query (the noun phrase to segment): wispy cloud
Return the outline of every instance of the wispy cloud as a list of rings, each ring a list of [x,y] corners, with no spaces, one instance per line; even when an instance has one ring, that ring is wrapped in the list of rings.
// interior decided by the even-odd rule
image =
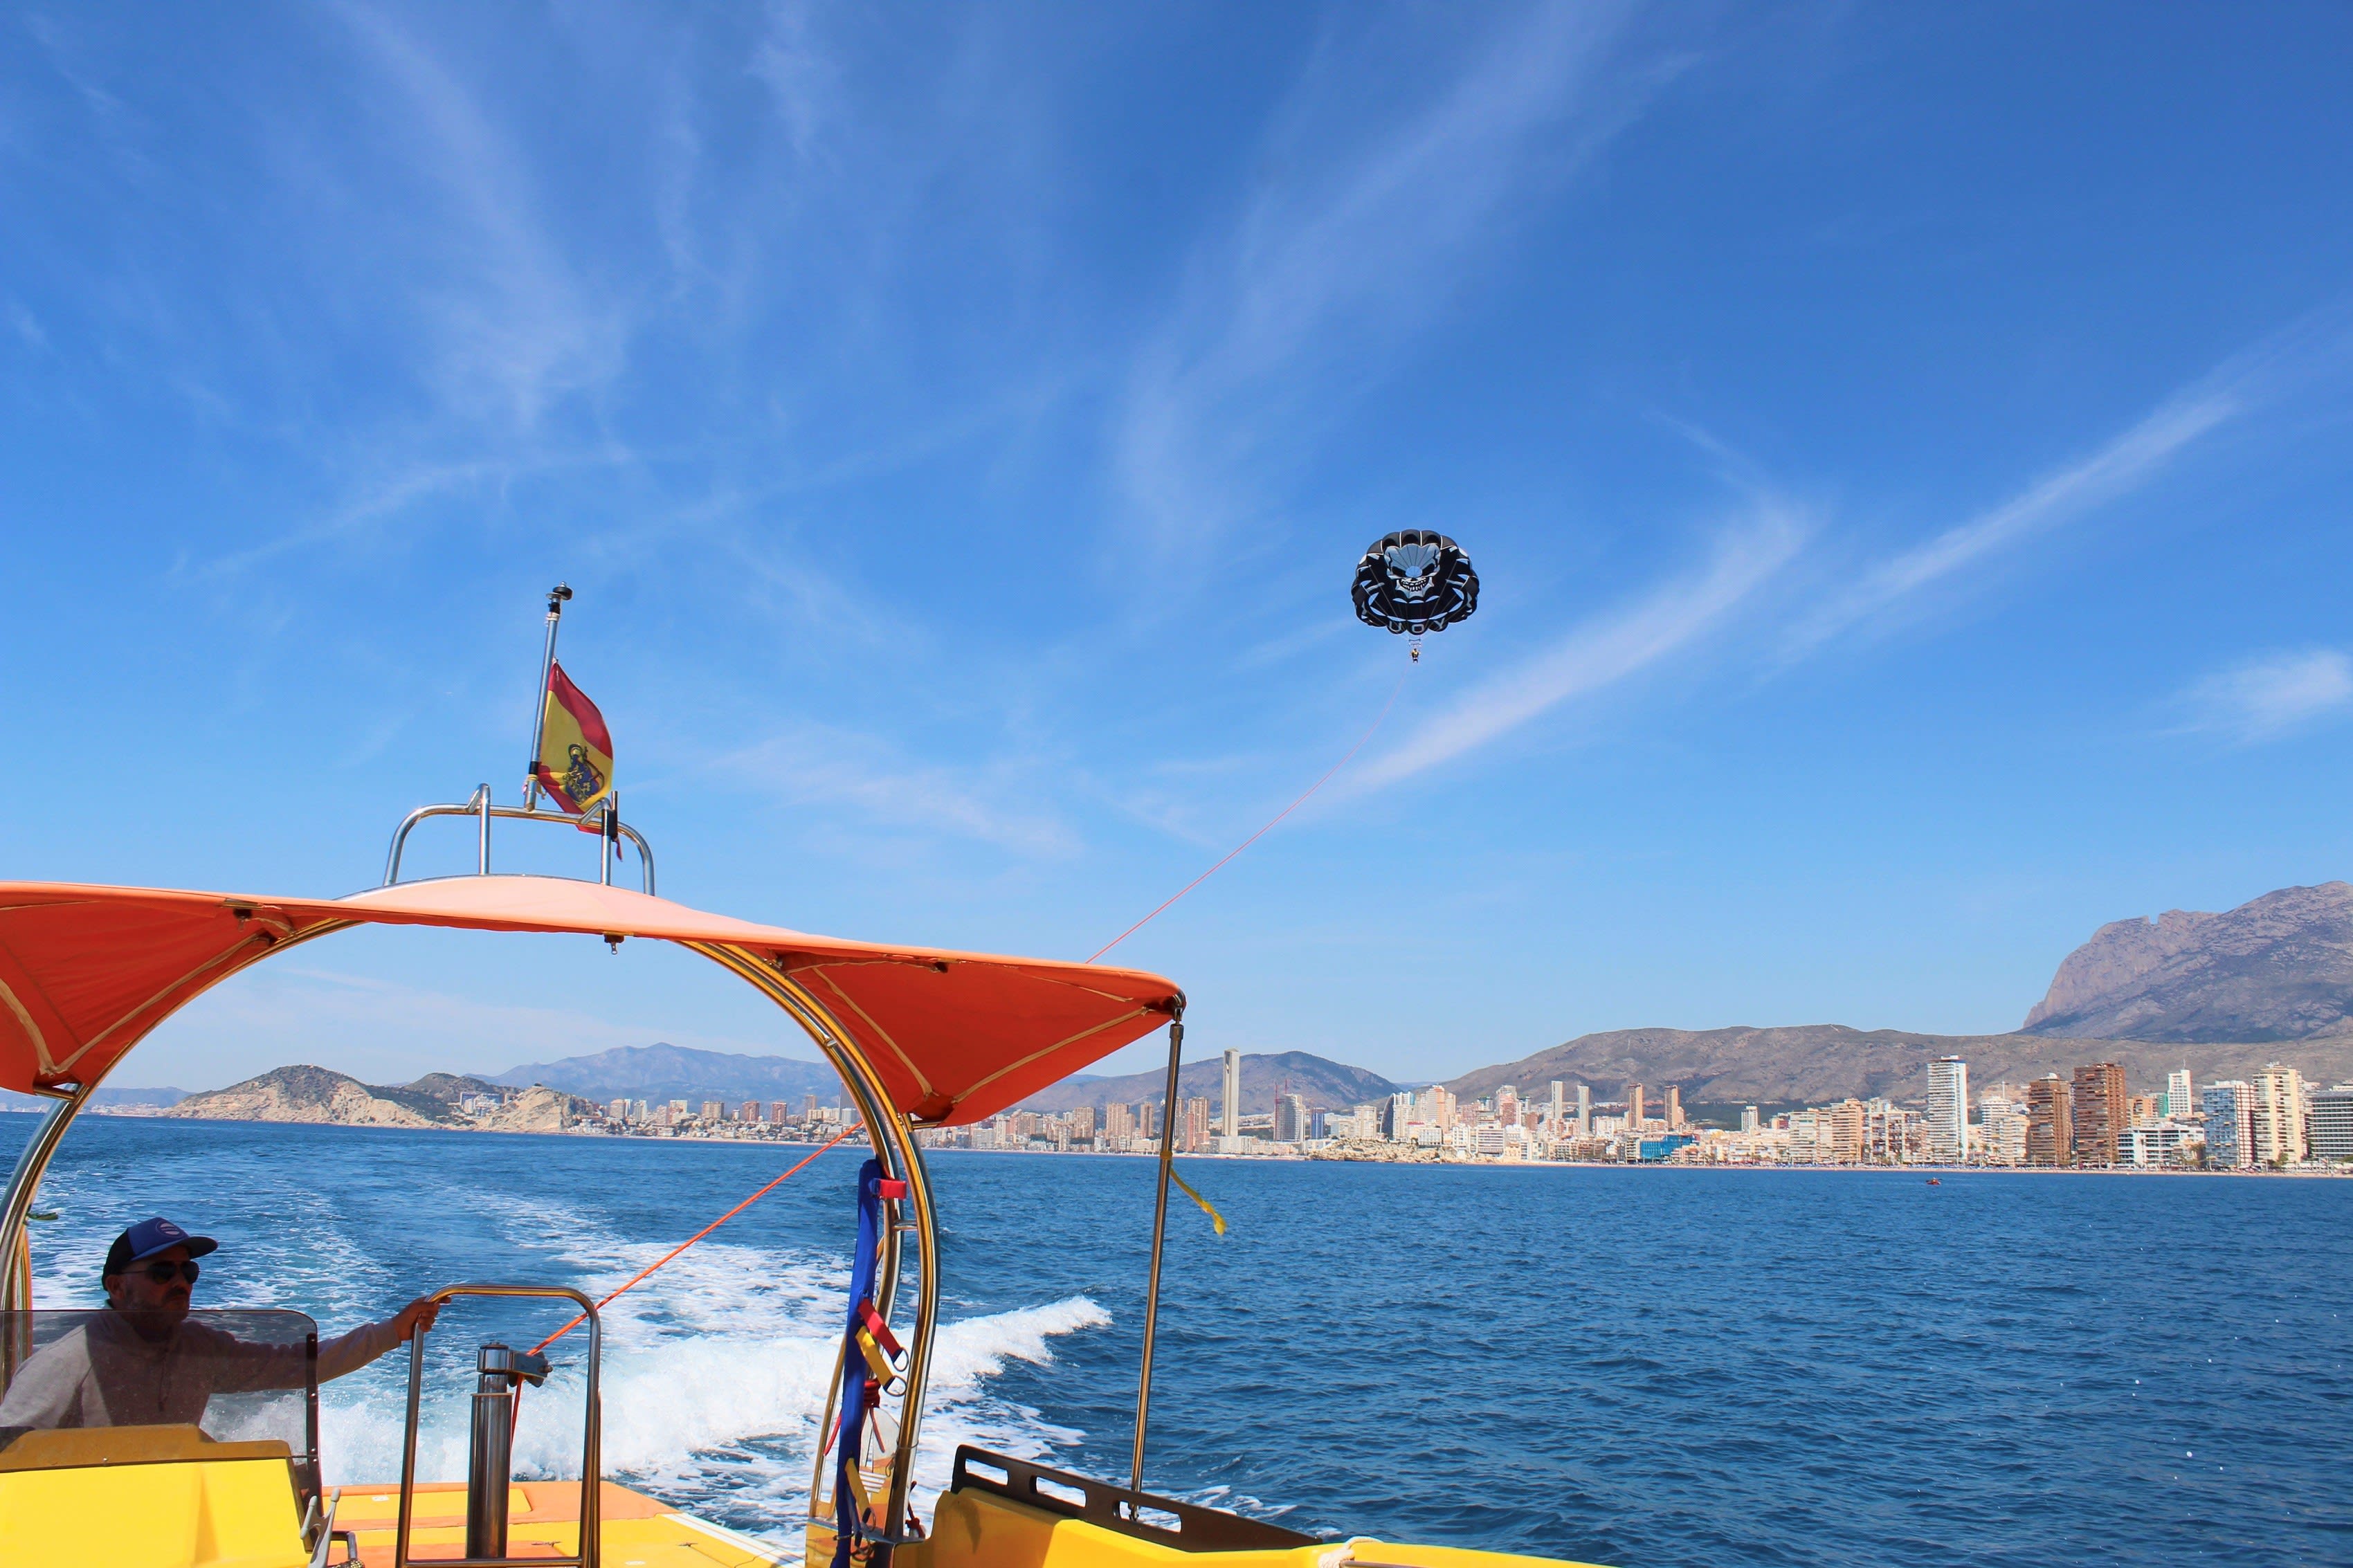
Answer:
[[[1114,480],[1145,539],[1162,549],[1187,532],[1231,525],[1258,504],[1249,496],[1270,449],[1296,444],[1348,398],[1339,372],[1362,371],[1444,306],[1450,279],[1478,248],[1512,231],[1504,211],[1541,172],[1554,177],[1584,163],[1637,112],[1660,74],[1601,75],[1629,9],[1622,5],[1539,4],[1505,24],[1429,108],[1352,144],[1325,122],[1354,120],[1366,107],[1361,81],[1326,57],[1307,77],[1268,160],[1311,172],[1269,184],[1232,227],[1198,249],[1182,300],[1135,359],[1114,434]]]
[[[2205,388],[2170,400],[2089,457],[2036,481],[2013,498],[1866,572],[1860,580],[1800,621],[1790,635],[1791,650],[1801,654],[2006,548],[2085,514],[2147,483],[2187,447],[2242,412],[2246,402],[2238,388]]]
[[[1002,804],[1021,787],[1015,779],[977,779],[969,772],[907,763],[872,737],[811,726],[729,754],[697,771],[788,805],[843,805],[886,826],[971,838],[1021,854],[1060,858],[1076,850],[1076,837],[1058,817],[1034,808]]]
[[[2221,734],[2242,743],[2266,742],[2353,707],[2353,658],[2333,647],[2272,653],[2249,658],[2200,679],[2180,694],[2180,705],[2189,716],[2186,730]]]
[[[536,216],[539,201],[524,159],[451,70],[384,14],[353,4],[340,12],[384,77],[400,92],[414,116],[417,169],[437,184],[449,200],[458,243],[416,260],[423,274],[416,287],[441,356],[439,373],[446,394],[462,413],[500,415],[529,428],[557,397],[603,386],[623,369],[627,326],[620,310],[593,296]]]
[[[1345,787],[1348,794],[1377,789],[1443,763],[1498,739],[1571,699],[1591,695],[1630,679],[1697,642],[1721,626],[1790,560],[1805,536],[1799,518],[1784,508],[1769,507],[1751,523],[1720,538],[1706,566],[1694,576],[1669,584],[1635,603],[1579,625],[1532,658],[1473,689],[1452,707],[1427,721],[1398,747],[1376,760]]]

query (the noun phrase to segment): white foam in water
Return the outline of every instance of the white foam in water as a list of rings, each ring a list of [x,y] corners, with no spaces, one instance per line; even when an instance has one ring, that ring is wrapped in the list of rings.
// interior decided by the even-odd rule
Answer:
[[[798,1547],[818,1424],[827,1401],[847,1276],[839,1259],[704,1243],[606,1310],[604,1459],[607,1473],[791,1551]],[[1074,1299],[944,1324],[937,1334],[915,1480],[923,1512],[946,1481],[956,1445],[974,1442],[1022,1457],[1038,1457],[1081,1436],[1044,1421],[1037,1412],[992,1394],[989,1385],[1009,1362],[1050,1363],[1052,1339],[1109,1323],[1109,1315],[1090,1298]],[[398,1357],[401,1375],[330,1385],[322,1393],[322,1456],[330,1481],[391,1481],[398,1477],[406,1363]],[[516,1438],[517,1475],[529,1479],[578,1476],[582,1329],[554,1348],[560,1368],[544,1389],[527,1391]],[[461,1479],[466,1458],[469,1376],[437,1376],[419,1426],[418,1475],[425,1479]],[[664,1249],[592,1243],[576,1233],[569,1240],[580,1288],[594,1296],[616,1287]]]

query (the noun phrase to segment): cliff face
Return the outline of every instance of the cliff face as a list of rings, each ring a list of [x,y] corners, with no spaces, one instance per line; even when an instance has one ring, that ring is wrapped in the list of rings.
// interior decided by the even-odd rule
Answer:
[[[2022,1028],[2035,1034],[2179,1042],[2300,1040],[2353,1031],[2353,885],[2336,882],[2276,890],[2221,914],[2171,910],[2154,921],[2132,919],[2106,924],[2063,962],[2044,999],[2029,1013]]]

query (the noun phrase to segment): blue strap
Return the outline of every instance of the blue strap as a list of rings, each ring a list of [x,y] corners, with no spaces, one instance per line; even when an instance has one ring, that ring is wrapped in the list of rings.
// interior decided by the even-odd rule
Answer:
[[[859,1308],[872,1298],[883,1223],[880,1189],[883,1173],[879,1160],[870,1159],[862,1163],[858,1177],[858,1238],[852,1263],[841,1386],[839,1398],[839,1418],[836,1440],[837,1466],[834,1489],[837,1541],[831,1568],[849,1568],[860,1522],[856,1494],[847,1477],[860,1459],[865,1417],[878,1391],[862,1355],[856,1352],[855,1336],[863,1321]]]

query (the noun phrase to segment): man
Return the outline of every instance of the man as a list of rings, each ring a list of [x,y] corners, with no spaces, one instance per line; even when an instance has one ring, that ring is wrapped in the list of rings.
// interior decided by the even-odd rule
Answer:
[[[248,1343],[201,1322],[186,1322],[199,1258],[217,1249],[213,1238],[192,1236],[169,1220],[154,1216],[132,1226],[113,1241],[101,1273],[110,1308],[26,1360],[0,1402],[0,1428],[43,1428],[200,1423],[212,1394],[303,1387],[306,1358],[303,1344]],[[368,1324],[318,1345],[317,1375],[321,1383],[359,1369],[434,1323],[439,1304],[419,1298],[384,1323]]]

